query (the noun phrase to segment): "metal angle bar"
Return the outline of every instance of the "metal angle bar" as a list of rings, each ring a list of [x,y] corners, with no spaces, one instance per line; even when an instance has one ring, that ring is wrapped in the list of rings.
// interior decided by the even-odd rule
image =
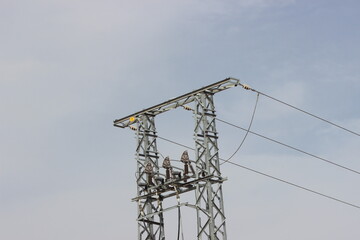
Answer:
[[[195,189],[195,187],[190,187],[192,188],[188,188],[184,190],[180,190],[178,193],[174,192],[176,193],[171,193],[167,195],[161,195],[161,199],[166,199],[166,198],[174,196],[178,194],[181,195],[179,194],[185,193],[191,191]],[[143,199],[149,198],[149,196],[158,195],[159,195],[164,192],[155,192],[157,193],[153,193],[138,197],[132,199],[132,201],[137,201]],[[157,198],[152,198],[151,201],[154,202],[158,200]]]
[[[208,226],[210,222],[210,218],[208,218],[208,219],[204,225],[203,225],[201,230],[200,233],[200,234],[206,230],[207,230],[207,226]]]
[[[216,93],[225,90],[229,88],[238,86],[240,83],[240,79],[231,78],[228,78],[201,88],[177,97],[156,105],[137,112],[122,118],[114,121],[114,126],[124,128],[132,124],[130,120],[131,117],[136,117],[142,115],[146,113],[156,115],[178,107],[194,101],[196,95],[200,93],[207,92]]]
[[[225,217],[225,216],[219,207],[213,202],[214,203],[214,207],[215,207],[217,211],[216,215],[220,214],[224,219]]]
[[[161,107],[157,110],[151,110],[151,112],[155,115],[157,115],[164,112],[168,111],[172,109],[174,109],[180,106],[182,106],[191,102],[194,100],[193,96],[189,97],[186,98],[186,99],[178,101],[174,103],[169,105],[168,107]]]
[[[155,190],[157,191],[155,192],[149,193],[144,195],[138,196],[132,199],[132,201],[137,201],[142,199],[146,199],[152,196],[157,195],[171,191],[174,191],[173,185],[176,185],[177,188],[181,188],[185,187],[188,188],[189,189],[182,190],[184,189],[180,189],[179,194],[184,193],[190,191],[194,189],[194,187],[189,188],[187,187],[193,184],[198,183],[202,181],[205,181],[214,177],[213,175],[209,175],[204,177],[203,177],[189,181],[184,183],[180,182],[184,180],[185,179],[180,179],[172,181],[167,182],[163,185],[156,186],[148,188],[148,191]],[[176,195],[176,192],[165,196],[160,196],[163,198]],[[153,200],[154,202],[158,199],[154,198]]]
[[[221,231],[221,227],[225,224],[225,221],[222,221],[222,222],[216,229],[215,233],[220,232],[221,232],[223,235],[224,231]]]
[[[137,219],[137,221],[141,221],[145,218],[147,218],[151,217],[160,213],[163,213],[170,210],[177,208],[180,205],[177,205],[161,210],[160,211],[149,214]],[[189,205],[187,201],[186,203],[181,203],[180,206],[187,206]]]
[[[210,217],[209,213],[204,209],[200,207],[197,206],[196,209],[201,211],[202,213],[208,217]]]
[[[143,114],[138,122],[136,120],[137,128],[136,136],[138,145],[136,149],[137,175],[137,196],[141,195],[143,191],[142,185],[147,182],[146,171],[146,164],[150,163],[154,170],[153,172],[154,176],[159,176],[158,155],[156,140],[157,136],[154,118],[156,116],[149,114]],[[143,218],[142,221],[138,221],[138,239],[141,240],[158,239],[163,239],[164,235],[164,226],[162,212],[156,216],[150,217],[146,219]],[[138,218],[158,211],[163,208],[159,202],[157,206],[153,204],[153,198],[150,196],[142,201],[138,201]]]
[[[137,221],[141,221],[147,223],[158,225],[163,225],[161,223],[157,222],[144,219],[140,219]],[[158,232],[157,230],[156,232]],[[155,233],[154,235],[156,235]]]
[[[196,96],[196,107],[194,112],[195,126],[194,130],[196,155],[196,163],[200,169],[197,168],[198,174],[201,174],[204,170],[209,174],[213,174],[220,178],[214,186],[212,179],[209,179],[203,187],[198,186],[196,190],[196,201],[197,209],[198,227],[197,225],[198,240],[205,239],[209,239],[214,240],[218,239],[227,240],[225,224],[225,217],[223,205],[222,188],[221,186],[222,180],[219,162],[219,149],[217,143],[217,134],[215,120],[216,114],[213,98],[213,92],[204,92]]]

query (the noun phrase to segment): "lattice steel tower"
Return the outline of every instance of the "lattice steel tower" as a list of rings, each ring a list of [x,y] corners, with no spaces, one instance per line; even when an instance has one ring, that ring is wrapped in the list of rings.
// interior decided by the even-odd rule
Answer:
[[[187,203],[186,206],[196,208],[197,216],[197,239],[201,240],[212,239],[226,240],[226,222],[222,189],[222,184],[225,179],[221,175],[219,159],[219,150],[217,142],[218,136],[216,128],[216,115],[213,97],[215,93],[240,85],[240,80],[232,78],[228,78],[223,80],[138,112],[114,121],[114,126],[123,128],[128,127],[136,131],[137,142],[136,153],[137,168],[136,172],[137,196],[132,200],[138,203],[137,221],[138,225],[138,240],[165,240],[164,218],[163,212],[176,208],[176,206],[163,209],[162,204],[164,200],[170,197],[177,197],[184,192],[195,191],[195,197],[194,204]],[[193,111],[195,122],[194,134],[195,146],[195,161],[190,160],[186,151],[182,155],[181,160],[184,165],[182,169],[173,167],[169,158],[165,159],[160,167],[159,162],[159,154],[156,141],[157,137],[155,122],[156,115],[178,107],[190,108],[185,105],[190,103],[195,103]],[[191,164],[195,164],[195,169]]]

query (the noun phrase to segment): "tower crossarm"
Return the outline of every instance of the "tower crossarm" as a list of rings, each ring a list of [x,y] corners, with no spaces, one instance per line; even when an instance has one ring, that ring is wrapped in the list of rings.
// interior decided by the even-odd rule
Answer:
[[[239,79],[229,77],[225,79],[220,81],[201,88],[164,102],[151,107],[145,109],[114,121],[114,126],[124,128],[129,126],[133,124],[138,117],[144,114],[157,115],[175,108],[183,106],[194,101],[195,101],[195,96],[201,93],[208,92],[212,93],[216,93],[237,86],[241,83]]]

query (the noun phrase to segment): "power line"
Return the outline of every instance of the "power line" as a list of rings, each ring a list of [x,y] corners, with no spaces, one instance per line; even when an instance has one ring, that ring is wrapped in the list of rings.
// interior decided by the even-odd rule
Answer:
[[[163,212],[175,209],[177,205],[163,209],[162,203],[164,199],[176,196],[178,201],[178,228],[177,239],[180,240],[180,231],[183,240],[182,215],[180,205],[187,205],[195,208],[197,215],[197,238],[226,239],[227,236],[225,224],[226,220],[224,209],[223,192],[221,186],[222,180],[219,164],[220,160],[273,179],[289,185],[356,208],[360,208],[359,206],[292,183],[229,161],[240,150],[248,136],[253,122],[258,100],[261,93],[257,92],[257,99],[249,126],[242,141],[235,143],[236,150],[228,160],[219,159],[215,115],[214,94],[240,85],[249,90],[255,91],[246,85],[240,84],[240,80],[232,78],[228,78],[179,96],[113,121],[114,126],[124,128],[128,127],[136,132],[137,145],[136,150],[136,175],[137,195],[132,200],[137,202],[138,218],[138,239],[165,239],[165,228]],[[194,114],[194,130],[196,169],[192,167],[194,160],[190,160],[186,150],[182,155],[180,161],[184,163],[184,168],[171,165],[170,159],[166,157],[162,165],[159,165],[159,158],[165,157],[158,150],[156,142],[157,138],[155,124],[155,116],[182,106],[185,110],[193,110],[186,104],[194,103],[195,107]],[[180,204],[179,195],[191,191],[195,192],[195,204]],[[189,147],[170,140],[171,142],[189,149]],[[165,175],[159,168],[165,168]],[[193,175],[189,174],[189,167]],[[204,209],[198,206],[207,206]],[[205,181],[212,184],[204,184]],[[214,160],[216,164],[211,161]],[[214,175],[208,173],[215,173]]]
[[[180,206],[178,206],[178,224],[177,228],[178,226],[177,236],[177,240],[180,240],[180,230],[181,226],[180,225],[181,219],[181,215]]]
[[[179,143],[166,138],[160,137],[162,136],[158,136],[156,137],[165,141],[169,142],[182,147],[195,151],[195,148],[190,147]]]
[[[178,229],[177,240],[180,240],[180,232],[181,234],[182,240],[184,240],[183,228],[182,223],[182,217],[181,215],[180,202],[177,207],[178,209],[178,227],[177,225]]]
[[[269,98],[280,103],[292,108],[308,115],[315,118],[334,126],[348,132],[358,136],[360,136],[360,134],[356,132],[344,127],[334,123],[328,120],[323,118],[304,110],[285,102],[274,97],[268,95],[264,93],[257,90],[251,88],[247,85],[243,84],[240,84],[244,89],[253,91],[264,96]]]
[[[293,183],[273,176],[256,170],[247,167],[233,162],[231,161],[227,161],[229,163],[233,165],[247,170],[258,174],[281,182],[289,185],[318,195],[335,201],[344,204],[355,208],[360,209],[360,206],[355,204],[350,203],[334,197],[327,195],[311,189]],[[163,140],[186,148],[191,150],[195,150],[195,149],[180,143],[173,141],[169,139],[158,136],[158,138]],[[222,161],[226,161],[227,160],[220,158],[218,158]]]
[[[360,206],[344,201],[337,198],[332,197],[328,195],[323,194],[317,191],[304,187],[301,186],[290,182],[264,173],[250,168],[244,166],[236,163],[232,162],[229,161],[230,164],[237,166],[250,171],[273,179],[287,184],[298,188],[327,198],[344,204],[360,209]]]
[[[220,165],[224,164],[233,158],[238,151],[239,151],[248,135],[249,132],[251,128],[254,118],[257,107],[258,102],[259,98],[259,92],[257,95],[255,104],[251,119],[251,120],[245,135],[240,144],[233,154],[230,157],[220,164]]]
[[[317,159],[333,165],[344,169],[360,175],[360,172],[356,170],[349,168],[339,164],[326,159],[315,155],[300,149],[281,142],[266,136],[251,131],[226,121],[218,118],[215,118],[219,121],[236,128],[246,131],[250,132],[250,133],[260,137],[276,143],[280,145],[284,146],[291,149],[302,153]]]

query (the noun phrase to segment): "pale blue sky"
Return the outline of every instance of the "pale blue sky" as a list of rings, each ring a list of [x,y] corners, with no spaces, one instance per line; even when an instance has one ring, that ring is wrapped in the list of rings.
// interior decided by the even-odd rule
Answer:
[[[136,205],[129,200],[135,196],[135,140],[133,131],[113,128],[113,120],[168,99],[231,76],[237,78],[257,89],[356,131],[360,133],[360,32],[359,1],[307,0],[158,1],[121,1],[45,0],[22,1],[0,0],[0,104],[1,114],[0,139],[0,239],[21,240],[136,239]],[[229,165],[223,165],[223,175],[230,178],[224,185],[225,206],[229,239],[319,240],[359,239],[360,211]],[[356,204],[360,204],[359,176],[250,135],[234,161],[267,173]],[[288,108],[261,97],[252,130],[360,171],[360,139]],[[255,95],[240,88],[234,88],[216,95],[218,117],[247,127],[255,100]],[[192,145],[192,115],[188,112],[177,110],[158,117],[157,122],[159,135]],[[236,149],[244,133],[219,123],[221,157],[226,158]],[[177,159],[184,149],[159,141],[160,152]],[[176,239],[176,213],[168,213],[166,227],[168,239]],[[183,225],[189,240],[194,229],[192,211],[183,210],[189,221]]]

